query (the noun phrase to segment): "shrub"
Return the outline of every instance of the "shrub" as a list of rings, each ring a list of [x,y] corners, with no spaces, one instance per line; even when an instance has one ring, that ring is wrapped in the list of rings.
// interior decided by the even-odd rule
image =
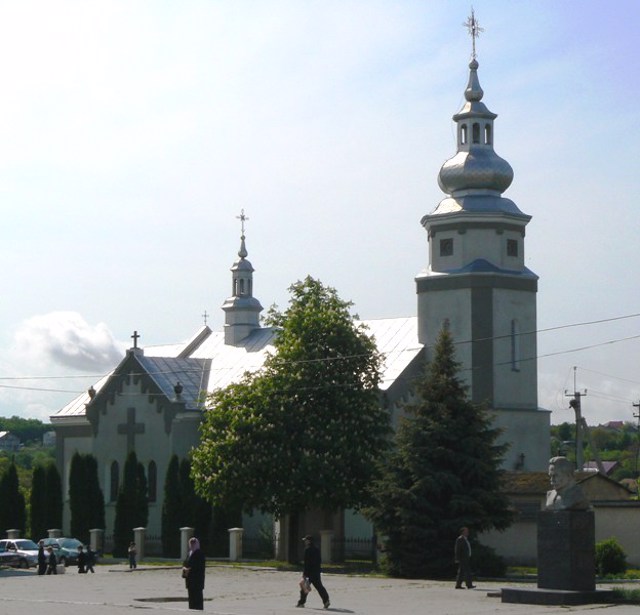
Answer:
[[[624,550],[617,540],[613,537],[596,544],[596,553],[595,557],[596,563],[596,569],[599,576],[603,576],[619,574],[624,574],[627,569],[626,554]]]
[[[505,576],[507,568],[506,564],[503,558],[497,554],[493,548],[480,544],[474,544],[472,547],[472,565],[477,576],[496,578]]]

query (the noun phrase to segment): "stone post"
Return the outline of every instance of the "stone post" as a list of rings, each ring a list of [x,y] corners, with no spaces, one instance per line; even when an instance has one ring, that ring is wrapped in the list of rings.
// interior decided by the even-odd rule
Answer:
[[[243,528],[235,527],[237,528],[231,528],[228,530],[229,534],[229,561],[239,561],[242,559],[243,545],[242,547],[243,532]]]
[[[62,530],[60,529],[48,529],[47,531],[49,539],[50,538],[58,538],[62,537]]]
[[[90,547],[93,552],[97,554],[97,553],[102,554],[104,547],[104,529],[98,528],[90,529]]]
[[[133,529],[134,535],[134,541],[136,545],[137,553],[137,561],[142,561],[145,556],[145,545],[146,527],[138,527]]]
[[[180,527],[181,537],[181,560],[183,561],[187,559],[189,550],[189,540],[194,534],[194,528],[190,527]]]
[[[9,529],[7,530],[6,531],[8,540],[9,539],[19,539],[20,537],[20,530],[18,529]]]
[[[323,563],[328,563],[332,562],[332,543],[334,534],[334,530],[320,530],[321,542],[320,548],[321,554],[321,558]]]

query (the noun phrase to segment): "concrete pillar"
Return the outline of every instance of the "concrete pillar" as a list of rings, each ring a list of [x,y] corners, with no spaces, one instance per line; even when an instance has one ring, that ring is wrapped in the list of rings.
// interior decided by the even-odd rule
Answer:
[[[62,530],[60,529],[48,529],[47,531],[49,539],[50,538],[57,538],[62,537]]]
[[[9,539],[20,539],[20,530],[18,529],[8,529],[9,530],[6,530],[8,540]]]
[[[133,529],[134,535],[134,542],[136,543],[137,553],[137,561],[139,562],[143,560],[145,556],[145,545],[146,527],[138,527]]]
[[[321,558],[323,563],[328,563],[332,562],[332,542],[334,534],[334,530],[320,530],[321,542],[320,548],[321,554]]]
[[[102,554],[104,547],[104,529],[98,528],[90,529],[90,547],[93,552]]]
[[[242,548],[243,528],[231,528],[228,530],[229,534],[229,561],[240,561],[242,558],[243,546]]]
[[[181,537],[181,557],[182,561],[186,560],[188,556],[189,548],[189,540],[194,534],[194,528],[190,527],[180,527]]]

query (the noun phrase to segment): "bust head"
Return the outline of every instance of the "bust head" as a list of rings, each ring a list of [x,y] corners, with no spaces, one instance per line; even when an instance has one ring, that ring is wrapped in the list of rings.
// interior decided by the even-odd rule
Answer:
[[[550,483],[553,489],[560,492],[576,483],[573,476],[573,464],[565,457],[552,457],[549,462],[549,468],[548,472],[550,479]]]

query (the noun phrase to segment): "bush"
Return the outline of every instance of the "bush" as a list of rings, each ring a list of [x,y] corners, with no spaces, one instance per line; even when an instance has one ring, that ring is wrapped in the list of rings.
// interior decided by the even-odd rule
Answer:
[[[595,556],[596,564],[596,569],[599,576],[603,576],[621,574],[625,573],[627,569],[626,554],[623,548],[615,538],[610,538],[596,544],[596,552]]]
[[[493,548],[480,544],[474,544],[472,547],[472,565],[477,576],[495,578],[504,577],[506,573],[507,567],[503,558],[495,552]]]

